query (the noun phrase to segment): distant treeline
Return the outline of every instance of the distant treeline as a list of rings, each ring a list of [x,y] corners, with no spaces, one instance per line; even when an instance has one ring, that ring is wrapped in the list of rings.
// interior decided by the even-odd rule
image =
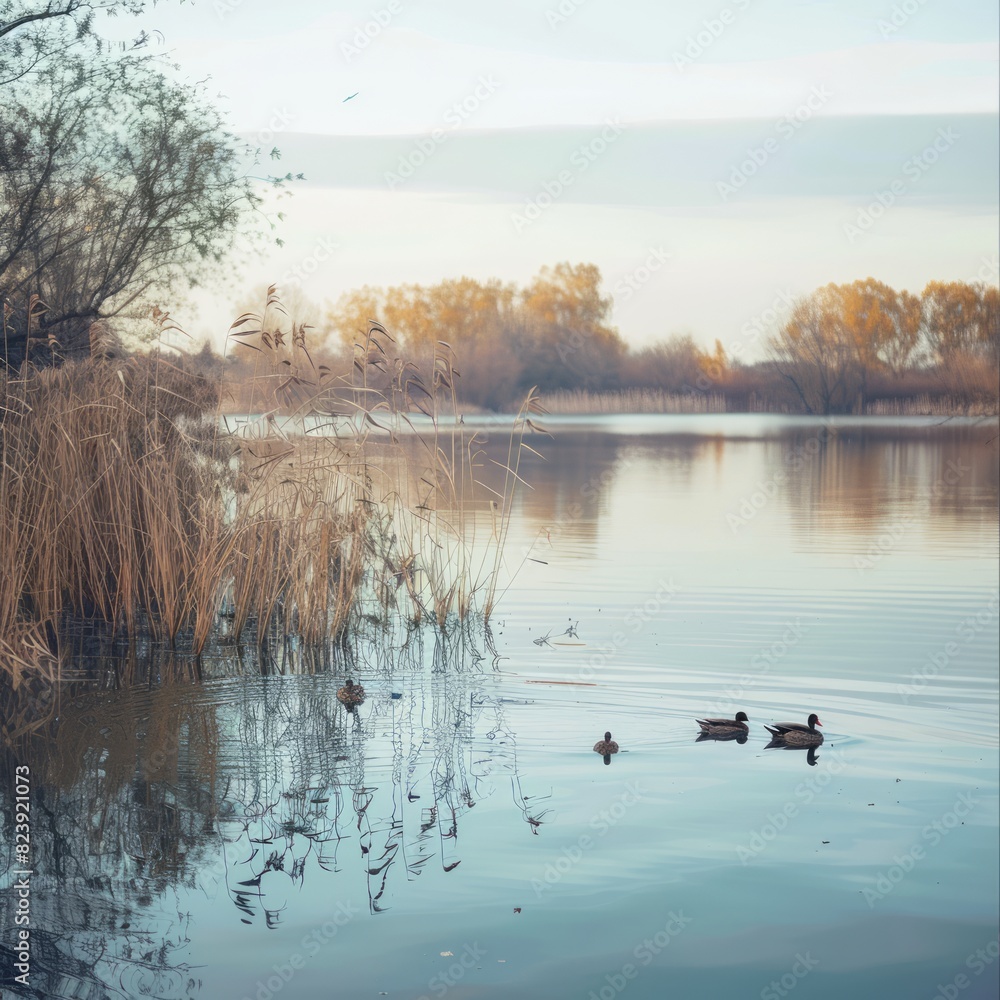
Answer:
[[[1000,322],[1000,289],[984,283],[930,282],[921,295],[896,290],[872,278],[820,288],[807,297],[785,304],[763,337],[757,330],[725,347],[718,339],[712,351],[701,349],[689,335],[674,335],[644,349],[631,349],[609,320],[613,299],[601,294],[601,275],[596,265],[564,263],[542,269],[527,287],[462,278],[428,286],[366,287],[346,294],[327,311],[321,326],[331,353],[340,353],[342,365],[374,319],[382,323],[395,339],[401,355],[425,361],[443,341],[454,351],[455,364],[462,374],[457,387],[462,402],[492,409],[505,409],[535,385],[544,393],[623,394],[634,389],[691,398],[691,410],[703,410],[707,397],[731,410],[772,410],[815,413],[888,411],[910,402],[939,409],[995,410],[997,404],[998,326]],[[763,343],[765,360],[744,361],[742,354],[754,339]]]
[[[426,286],[362,287],[322,309],[307,301],[297,289],[269,290],[235,310],[249,316],[267,302],[267,325],[277,339],[266,351],[244,333],[230,342],[225,363],[206,348],[194,359],[199,372],[226,374],[228,409],[254,409],[258,402],[251,391],[269,364],[278,383],[290,378],[312,385],[321,364],[329,375],[346,375],[363,355],[368,332],[376,327],[388,349],[382,383],[373,387],[392,398],[393,380],[404,377],[408,362],[431,372],[443,351],[457,375],[456,394],[463,408],[514,409],[534,386],[559,410],[606,412],[637,409],[649,412],[761,411],[815,413],[996,413],[998,408],[1000,288],[983,282],[930,282],[920,295],[897,290],[872,278],[823,287],[800,299],[782,299],[758,321],[750,321],[725,345],[717,338],[711,350],[698,345],[690,334],[674,334],[642,349],[631,348],[610,321],[613,299],[601,291],[601,273],[595,265],[562,263],[542,269],[527,286],[462,277]],[[90,326],[89,353],[110,356],[118,353],[110,322]],[[81,354],[62,350],[62,358]]]

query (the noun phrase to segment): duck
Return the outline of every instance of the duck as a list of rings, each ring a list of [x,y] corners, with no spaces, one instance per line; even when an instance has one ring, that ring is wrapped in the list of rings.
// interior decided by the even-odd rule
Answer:
[[[365,696],[364,688],[359,684],[355,684],[351,678],[348,678],[344,686],[338,689],[336,697],[349,711],[353,711],[356,707],[363,703]]]
[[[774,726],[764,726],[772,736],[772,743],[783,744],[787,746],[812,747],[821,745],[824,740],[824,735],[816,730],[816,726],[823,726],[816,714],[812,713],[808,718],[806,725],[796,723],[774,724]]]
[[[703,733],[713,735],[744,734],[748,733],[748,715],[744,712],[739,710],[734,719],[720,718],[709,718],[696,720]]]
[[[619,747],[618,743],[612,740],[610,730],[604,733],[604,739],[596,743],[593,748],[594,752],[604,755],[614,754],[619,752]]]

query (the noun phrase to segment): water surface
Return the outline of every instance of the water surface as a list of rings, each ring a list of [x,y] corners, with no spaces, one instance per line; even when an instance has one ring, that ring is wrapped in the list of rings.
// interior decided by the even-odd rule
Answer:
[[[138,996],[231,998],[398,997],[786,997],[995,997],[998,988],[997,797],[997,422],[707,416],[560,418],[521,471],[534,488],[520,492],[506,555],[511,582],[488,630],[375,629],[330,654],[328,669],[302,675],[295,645],[261,677],[222,659],[186,681],[153,669],[144,686],[103,682],[66,700],[55,738],[4,755],[4,772],[27,762],[34,782],[32,916],[38,939],[29,997]],[[827,738],[817,753],[768,748],[764,723],[801,720],[817,711]],[[747,742],[696,742],[695,716],[742,710],[752,719]],[[334,697],[349,672],[364,683],[368,699],[353,716]],[[589,748],[609,728],[622,749],[608,764]],[[7,892],[2,946],[11,947],[14,898]],[[504,426],[482,420],[482,428],[500,448]]]

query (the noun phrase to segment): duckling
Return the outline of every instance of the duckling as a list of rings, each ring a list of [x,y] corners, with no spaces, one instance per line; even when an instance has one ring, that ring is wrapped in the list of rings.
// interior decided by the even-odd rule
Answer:
[[[772,736],[771,743],[799,747],[813,747],[821,745],[824,741],[824,735],[816,731],[816,726],[823,726],[816,714],[812,713],[808,716],[807,725],[797,723],[777,724],[765,727]]]
[[[365,692],[363,687],[359,684],[355,684],[351,678],[348,678],[344,686],[338,689],[336,696],[338,700],[343,704],[348,711],[352,711],[365,700]]]
[[[744,712],[739,710],[734,719],[720,718],[709,718],[696,720],[703,733],[713,735],[744,734],[748,733],[748,715]]]
[[[614,754],[619,752],[619,747],[618,743],[612,740],[610,731],[604,733],[604,739],[596,743],[593,748],[594,752],[604,755]]]

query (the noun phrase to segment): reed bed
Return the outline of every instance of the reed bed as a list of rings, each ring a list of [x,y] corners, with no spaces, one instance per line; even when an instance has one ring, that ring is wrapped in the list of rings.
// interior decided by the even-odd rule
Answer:
[[[584,390],[563,390],[545,394],[545,405],[549,412],[559,414],[618,414],[622,413],[655,414],[723,413],[727,410],[726,398],[720,394],[688,393],[674,393],[661,390],[633,388],[607,392],[592,392]]]
[[[942,397],[921,395],[910,398],[898,398],[874,399],[867,403],[864,409],[865,415],[876,416],[935,416],[948,417],[958,415],[979,417],[996,416],[998,407],[995,402],[971,400],[948,396]]]
[[[247,314],[233,323],[232,341],[259,356],[251,397],[262,417],[252,425],[230,429],[219,414],[228,389],[159,354],[118,361],[92,360],[21,373],[4,381],[0,441],[0,551],[0,674],[15,691],[27,676],[58,683],[66,623],[99,621],[113,634],[154,640],[199,656],[213,636],[240,643],[251,635],[259,646],[290,634],[308,645],[339,640],[356,617],[430,619],[439,625],[477,613],[489,617],[495,603],[514,493],[523,482],[517,469],[539,400],[531,394],[519,414],[504,460],[487,459],[476,435],[454,424],[456,375],[449,346],[441,343],[429,375],[394,355],[389,331],[374,323],[357,347],[352,372],[336,374],[312,362],[305,329],[286,329],[280,301],[272,288],[262,314]],[[429,430],[416,431],[408,414],[419,411],[430,417]]]
[[[731,395],[721,392],[713,394],[691,393],[676,393],[646,389],[626,389],[612,392],[568,391],[564,390],[545,394],[547,412],[566,415],[639,414],[688,414],[737,412],[760,413],[798,413],[802,411],[767,394]],[[853,412],[870,416],[955,416],[995,416],[998,411],[996,397],[968,392],[946,395],[926,393],[871,399],[863,403],[859,400]]]

